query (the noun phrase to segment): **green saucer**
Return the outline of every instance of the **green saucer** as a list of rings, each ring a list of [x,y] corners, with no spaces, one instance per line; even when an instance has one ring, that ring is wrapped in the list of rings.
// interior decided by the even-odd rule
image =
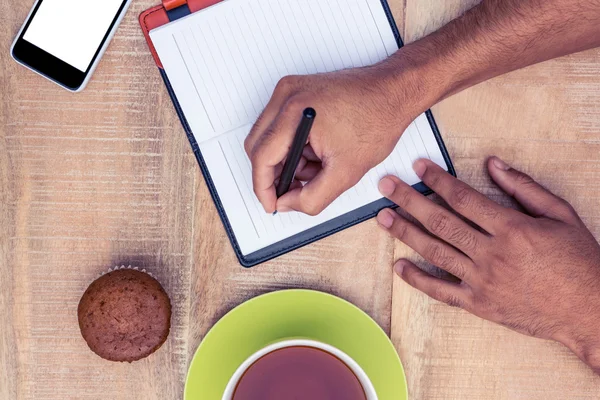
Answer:
[[[242,362],[258,350],[272,343],[290,338],[303,338],[315,340],[337,347],[355,360],[369,377],[376,390],[379,400],[406,400],[408,396],[405,375],[399,358],[390,340],[380,327],[365,313],[349,302],[328,294],[307,290],[285,290],[260,296],[245,302],[228,313],[212,328],[201,343],[192,361],[186,382],[184,400],[220,400],[230,378]]]

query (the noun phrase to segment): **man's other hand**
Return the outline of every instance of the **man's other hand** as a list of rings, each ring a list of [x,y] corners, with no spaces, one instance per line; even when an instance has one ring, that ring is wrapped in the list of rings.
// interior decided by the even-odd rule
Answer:
[[[415,250],[427,261],[443,269],[458,278],[459,282],[440,279],[425,272],[406,259],[398,260],[394,270],[409,284],[438,300],[464,309],[476,315],[528,335],[562,342],[600,374],[600,246],[570,205],[544,188],[529,177],[494,157],[488,161],[488,170],[495,183],[522,206],[525,213],[501,206],[450,175],[431,162],[424,160],[416,161],[414,170],[430,188],[443,198],[456,214],[434,203],[395,177],[385,177],[380,183],[380,192],[420,222],[420,227],[387,208],[378,215],[378,223],[391,234]]]

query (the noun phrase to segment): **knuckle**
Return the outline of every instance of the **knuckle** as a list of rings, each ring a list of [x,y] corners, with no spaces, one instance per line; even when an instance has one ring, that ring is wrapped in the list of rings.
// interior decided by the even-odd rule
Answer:
[[[578,218],[578,214],[574,207],[567,201],[563,199],[560,199],[560,207],[567,216],[574,218]]]
[[[530,239],[527,234],[529,227],[527,223],[520,218],[513,218],[506,222],[505,233],[509,240],[513,243],[523,244],[528,243]]]
[[[249,154],[249,158],[252,166],[255,167],[257,166],[260,160],[260,156],[259,152],[250,150],[252,151]]]
[[[256,133],[257,130],[259,126],[261,126],[263,121],[265,120],[265,113],[266,109],[260,113],[253,126],[250,132],[251,133]]]
[[[445,303],[451,307],[463,309],[464,307],[464,302],[458,297],[453,295],[449,295],[446,299]]]
[[[472,191],[468,187],[461,185],[459,185],[452,190],[450,197],[449,203],[451,207],[457,210],[463,210],[467,209],[472,205],[473,197]]]
[[[458,258],[448,253],[447,248],[443,245],[434,241],[428,245],[424,254],[427,260],[433,264],[460,279],[463,280],[467,278],[467,269]]]
[[[478,247],[478,240],[474,232],[467,229],[457,228],[448,236],[448,241],[465,252],[473,253]]]
[[[483,199],[479,198],[472,188],[466,185],[458,185],[452,189],[448,199],[448,203],[452,208],[460,213],[468,211],[475,213],[490,221],[496,221],[501,216],[497,209],[489,202]]]
[[[304,201],[301,207],[302,212],[306,214],[311,216],[315,216],[319,214],[324,208],[322,205],[313,201]]]
[[[434,294],[434,298],[452,307],[463,308],[464,302],[460,298],[455,295],[449,293],[444,287],[440,285],[435,289]]]
[[[457,257],[448,257],[443,267],[446,271],[458,278],[462,280],[468,279],[467,275],[467,271],[464,265],[458,261]]]
[[[398,189],[398,187],[392,195],[392,200],[399,206],[403,208],[408,208],[412,200],[412,194],[410,190],[402,189]]]
[[[448,215],[444,212],[440,211],[436,211],[429,216],[427,222],[429,230],[436,236],[440,236],[446,233],[450,223]]]
[[[489,203],[482,202],[477,204],[479,205],[474,208],[477,213],[491,222],[495,222],[500,220],[503,215],[499,210]]]
[[[447,259],[447,254],[444,246],[437,242],[431,242],[426,246],[425,254],[428,260],[434,265],[439,266],[444,263]]]
[[[253,166],[255,161],[261,160],[268,151],[268,146],[271,139],[272,133],[272,129],[270,128],[264,131],[263,131],[261,135],[254,140],[249,137],[248,136],[244,143],[244,147]]]
[[[249,135],[244,141],[244,147],[246,154],[250,156],[252,151],[252,145]]]
[[[519,218],[512,218],[506,222],[506,229],[508,234],[512,236],[513,235],[520,235],[523,230],[524,226],[524,225],[523,221]]]
[[[276,158],[272,153],[269,148],[262,146],[257,145],[252,151],[249,157],[252,168],[255,169],[260,167],[262,168],[273,165],[277,164]]]
[[[402,241],[407,237],[409,227],[408,222],[400,218],[396,218],[393,223],[392,228],[393,236]]]
[[[517,185],[524,186],[528,186],[534,183],[534,180],[528,175],[524,173],[519,171],[520,172],[516,172],[515,179],[515,183],[516,181]]]
[[[264,147],[267,143],[268,145],[269,141],[276,137],[278,131],[277,131],[276,127],[272,125],[267,128],[259,139],[256,146],[254,147]]]
[[[265,158],[269,156],[269,151],[266,145],[265,140],[269,137],[265,136],[258,141],[250,151],[249,156],[252,166],[254,167],[265,162]]]
[[[568,213],[576,214],[576,212],[573,206],[567,201],[563,199],[560,199],[560,203],[561,207],[565,209],[565,211],[570,212]]]
[[[297,77],[293,75],[288,75],[283,77],[278,81],[278,82],[275,89],[275,92],[287,92],[296,86]]]
[[[298,96],[294,96],[290,98],[289,98],[284,105],[282,111],[284,114],[291,115],[295,115],[299,113],[303,108],[303,104],[304,102],[302,98]]]
[[[423,181],[431,188],[437,188],[441,182],[442,176],[438,171],[432,171],[431,169],[427,169],[424,176],[423,177]]]

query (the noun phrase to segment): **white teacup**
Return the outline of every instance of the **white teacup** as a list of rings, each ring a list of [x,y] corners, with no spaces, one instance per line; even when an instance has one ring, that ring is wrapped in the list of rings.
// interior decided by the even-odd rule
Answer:
[[[231,400],[235,390],[241,378],[249,367],[256,361],[262,357],[276,350],[289,347],[311,347],[325,351],[336,357],[347,365],[358,379],[366,395],[367,400],[377,400],[377,394],[370,380],[358,363],[345,353],[338,349],[330,345],[313,340],[301,339],[293,339],[277,342],[265,347],[255,353],[246,359],[237,369],[229,381],[223,395],[222,400]]]

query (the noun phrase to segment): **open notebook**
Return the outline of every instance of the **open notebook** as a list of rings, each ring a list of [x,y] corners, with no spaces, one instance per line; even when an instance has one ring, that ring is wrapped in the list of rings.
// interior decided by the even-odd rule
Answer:
[[[161,62],[176,105],[189,136],[239,259],[243,265],[250,266],[281,254],[371,217],[381,208],[393,205],[378,194],[378,180],[386,174],[394,174],[423,192],[427,190],[412,170],[412,164],[417,158],[426,157],[453,173],[452,167],[430,112],[420,115],[409,127],[389,158],[368,173],[357,185],[346,192],[318,216],[313,217],[297,213],[280,213],[274,216],[266,213],[253,193],[251,164],[243,148],[243,142],[256,119],[267,103],[279,79],[286,75],[319,73],[373,64],[388,57],[398,50],[401,42],[386,2],[378,0],[227,0],[183,17],[150,31],[149,36]]]

